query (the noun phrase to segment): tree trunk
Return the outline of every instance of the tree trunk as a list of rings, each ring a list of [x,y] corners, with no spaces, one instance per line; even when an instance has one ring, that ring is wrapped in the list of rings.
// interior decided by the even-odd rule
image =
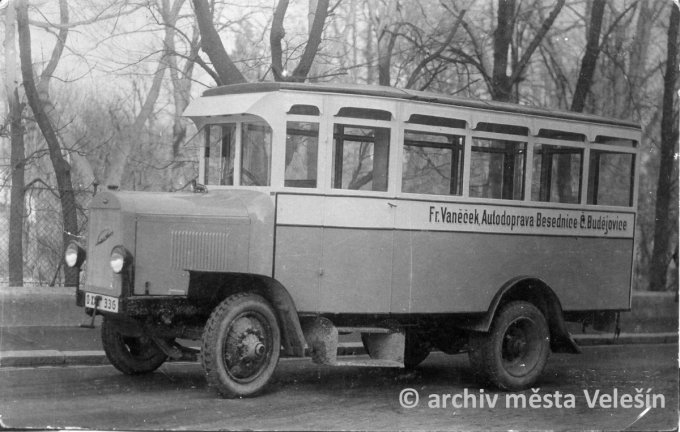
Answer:
[[[497,14],[497,27],[494,33],[494,48],[493,59],[494,59],[489,88],[492,99],[500,101],[518,102],[518,94],[512,90],[521,80],[533,54],[543,40],[565,4],[565,0],[558,0],[548,17],[544,21],[519,59],[515,59],[512,64],[512,72],[508,71],[508,61],[512,38],[516,23],[516,0],[499,0]],[[488,76],[481,62],[478,67],[484,76]]]
[[[286,79],[287,74],[285,71],[283,64],[283,50],[281,42],[285,35],[285,30],[283,24],[287,8],[289,3],[288,0],[279,0],[273,15],[270,34],[271,66],[275,81],[282,81]]]
[[[328,11],[329,0],[310,0],[310,12],[309,19],[310,25],[308,39],[305,49],[297,66],[290,74],[286,73],[283,63],[283,53],[281,42],[285,34],[283,23],[288,5],[288,0],[279,0],[273,16],[270,37],[271,56],[272,60],[271,67],[276,81],[284,81],[305,82],[311,69],[320,44],[324,26]]]
[[[6,79],[5,88],[8,99],[11,148],[10,160],[12,173],[11,180],[9,229],[8,256],[9,286],[23,286],[23,232],[25,197],[25,157],[24,130],[22,122],[23,105],[20,100],[18,92],[18,84],[16,78],[16,55],[15,42],[16,22],[15,11],[13,7],[8,7],[6,11],[5,49]]]
[[[237,68],[227,53],[215,28],[212,21],[212,15],[205,0],[192,0],[201,36],[201,46],[203,50],[207,55],[215,68],[220,80],[217,84],[222,85],[248,82]]]
[[[290,79],[297,82],[302,82],[306,80],[312,67],[314,60],[320,44],[324,26],[328,12],[329,0],[318,0],[314,1],[310,1],[310,8],[314,7],[316,1],[316,7],[310,28],[307,42],[302,56]]]
[[[673,190],[672,186],[674,161],[673,155],[678,139],[677,119],[678,113],[675,99],[678,70],[678,32],[680,17],[680,10],[676,4],[670,3],[671,10],[668,32],[666,71],[664,77],[664,90],[661,129],[661,141],[659,174],[656,198],[654,241],[654,246],[651,260],[650,279],[650,291],[661,291],[666,289],[666,273],[670,260],[669,246],[670,228],[669,211],[672,200]]]
[[[191,47],[186,61],[181,69],[180,68],[175,55],[171,55],[167,58],[170,65],[170,75],[172,83],[174,107],[173,130],[172,146],[169,150],[169,160],[173,162],[168,172],[167,183],[170,191],[183,187],[186,183],[182,170],[182,162],[178,163],[177,159],[181,157],[181,145],[186,138],[187,126],[188,120],[181,115],[189,103],[191,96],[192,76],[195,63],[200,48],[199,44],[198,29],[194,27],[194,33],[190,41]],[[169,48],[171,51],[175,51],[174,37]],[[167,27],[165,31],[170,31],[175,32],[174,28]]]
[[[513,99],[512,94],[512,83],[507,73],[508,65],[508,52],[512,38],[512,34],[514,26],[515,0],[499,0],[498,5],[497,27],[494,33],[494,61],[492,75],[492,82],[491,95],[494,100],[503,101],[510,101]]]
[[[571,111],[578,112],[583,112],[587,96],[591,88],[600,50],[599,46],[601,29],[604,14],[605,0],[594,0],[592,7],[586,45],[586,49],[581,64],[574,96],[572,100]],[[574,198],[571,193],[571,183],[572,179],[571,170],[571,155],[567,154],[559,154],[557,157],[557,187],[561,202],[572,202]]]
[[[318,0],[309,0],[308,20],[308,27],[310,30],[310,40],[311,36],[312,30],[316,21],[318,7],[319,3]],[[310,66],[306,75],[307,79],[311,82],[318,82],[317,76],[319,75],[318,66],[316,62],[312,59]],[[321,33],[319,33],[319,44],[321,40]],[[327,11],[328,4],[326,4],[326,15]],[[315,52],[318,51],[318,44]]]
[[[10,204],[8,264],[9,268],[9,286],[23,286],[23,234],[25,203],[25,159],[24,130],[22,122],[23,105],[19,98],[18,89],[15,88],[10,94],[9,109],[11,144],[11,155],[12,183],[10,199]],[[12,33],[15,28],[12,26]]]
[[[62,210],[63,230],[62,234],[64,247],[72,240],[76,239],[77,231],[77,214],[76,203],[71,178],[71,168],[62,155],[62,150],[55,130],[45,110],[36,87],[32,62],[30,29],[28,21],[28,4],[26,0],[18,0],[16,6],[21,68],[24,87],[27,99],[39,128],[47,143],[50,159],[55,173]],[[69,268],[65,270],[65,285],[70,286],[78,285],[78,270]]]
[[[587,39],[586,50],[583,58],[571,107],[571,111],[582,112],[585,106],[586,99],[590,89],[595,71],[600,50],[599,41],[606,0],[594,0],[592,7],[590,27]]]
[[[392,55],[396,41],[397,33],[389,31],[386,28],[378,40],[378,84],[382,86],[391,86],[391,63]]]

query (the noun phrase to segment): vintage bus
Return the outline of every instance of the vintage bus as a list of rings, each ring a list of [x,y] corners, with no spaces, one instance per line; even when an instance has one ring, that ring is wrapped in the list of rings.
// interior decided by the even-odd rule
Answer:
[[[192,102],[184,113],[196,123],[200,148],[199,177],[191,192],[159,193],[103,191],[90,203],[88,245],[69,244],[65,254],[66,265],[83,268],[85,282],[77,289],[77,301],[91,316],[102,315],[102,342],[110,363],[126,374],[152,372],[168,359],[200,358],[209,384],[225,397],[251,396],[265,388],[281,356],[311,356],[318,364],[415,367],[434,349],[450,354],[468,352],[472,369],[482,382],[510,390],[526,388],[538,380],[550,352],[579,352],[565,321],[609,322],[616,311],[630,310],[641,127],[628,122],[587,115],[384,87],[285,83],[252,83],[213,88]],[[349,333],[360,335],[369,357],[337,357],[338,336]],[[180,338],[200,340],[200,352],[179,342]]]

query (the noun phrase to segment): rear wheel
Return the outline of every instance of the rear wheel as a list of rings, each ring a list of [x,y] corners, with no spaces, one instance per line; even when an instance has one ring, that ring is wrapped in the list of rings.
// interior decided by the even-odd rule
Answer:
[[[154,371],[166,361],[167,357],[155,343],[150,338],[142,336],[136,337],[124,335],[115,321],[104,317],[101,329],[101,337],[104,350],[107,357],[111,364],[117,369],[125,374],[132,375],[148,373]]]
[[[264,388],[273,374],[279,358],[281,345],[279,327],[273,309],[265,299],[258,295],[250,293],[240,293],[228,297],[213,311],[204,331],[202,341],[202,362],[208,384],[217,389],[222,396],[230,398],[254,395]]]
[[[529,387],[536,381],[546,364],[550,349],[550,338],[547,323],[541,311],[532,304],[524,301],[514,301],[503,306],[496,316],[488,333],[479,333],[471,334],[469,357],[471,365],[480,379],[505,390],[517,390]]]

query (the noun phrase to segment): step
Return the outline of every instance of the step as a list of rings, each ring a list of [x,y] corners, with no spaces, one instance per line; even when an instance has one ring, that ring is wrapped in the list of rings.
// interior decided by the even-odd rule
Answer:
[[[341,366],[364,367],[386,367],[403,368],[404,364],[400,362],[392,360],[380,359],[376,359],[366,358],[364,359],[345,359],[336,361],[335,366]]]
[[[378,334],[385,334],[394,333],[395,331],[391,329],[382,327],[336,327],[339,334],[361,333]]]

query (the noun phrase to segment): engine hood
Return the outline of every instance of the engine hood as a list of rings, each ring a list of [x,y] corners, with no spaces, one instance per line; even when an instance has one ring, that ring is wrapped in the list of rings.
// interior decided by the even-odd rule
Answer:
[[[110,295],[126,292],[112,277],[108,259],[113,246],[120,245],[126,248],[133,256],[134,278],[133,295],[187,295],[188,277],[190,271],[245,273],[271,276],[273,255],[274,203],[269,193],[253,190],[228,190],[210,191],[206,193],[173,193],[105,191],[96,195],[90,205],[90,229],[88,243],[88,282],[92,291]]]
[[[263,198],[268,198],[266,194],[254,191],[231,191],[212,191],[205,193],[187,193],[107,191],[97,194],[90,203],[90,209],[111,209],[133,214],[167,216],[186,216],[227,217],[234,218],[243,217],[248,218],[253,213],[260,213],[257,209],[262,202]]]

